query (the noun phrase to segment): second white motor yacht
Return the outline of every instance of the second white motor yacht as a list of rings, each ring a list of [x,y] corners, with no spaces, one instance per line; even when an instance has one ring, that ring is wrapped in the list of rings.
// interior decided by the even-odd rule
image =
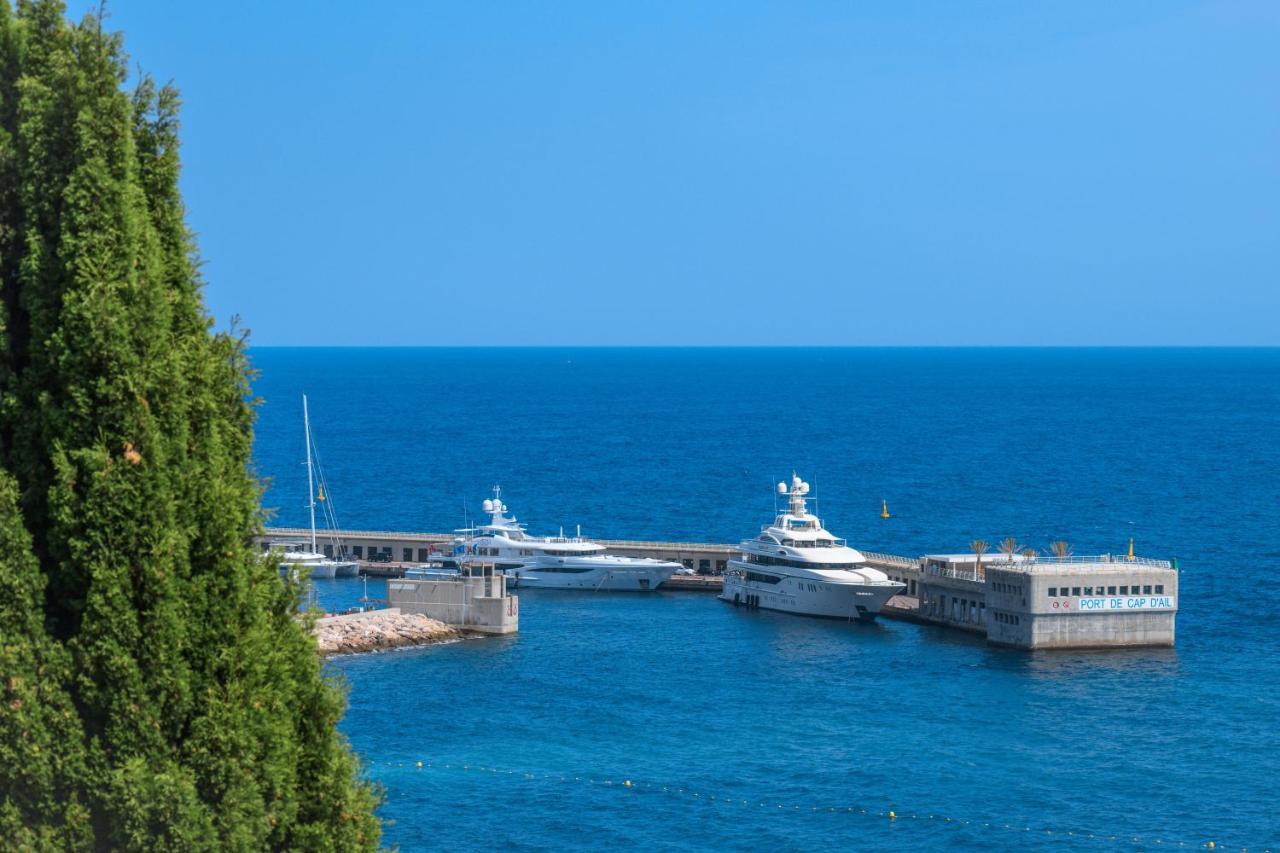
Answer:
[[[483,501],[483,511],[490,516],[488,523],[457,531],[461,535],[453,542],[452,553],[434,561],[443,567],[456,568],[468,563],[491,563],[515,585],[528,588],[647,591],[654,591],[680,567],[679,563],[652,559],[606,555],[604,546],[578,536],[531,536],[514,517],[507,515],[508,508],[501,499],[501,489],[495,486],[493,499]]]

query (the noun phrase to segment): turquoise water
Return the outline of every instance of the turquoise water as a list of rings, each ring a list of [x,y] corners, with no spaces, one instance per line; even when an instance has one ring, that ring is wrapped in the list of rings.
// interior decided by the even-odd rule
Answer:
[[[791,849],[1058,846],[1073,848],[1201,845],[1261,848],[1280,844],[1272,784],[1280,775],[1280,666],[1274,623],[1280,555],[1280,350],[272,350],[255,350],[262,406],[256,460],[283,525],[305,521],[300,394],[305,390],[339,518],[345,526],[438,531],[458,527],[497,481],[514,512],[537,532],[580,523],[589,536],[731,541],[753,533],[772,513],[771,484],[796,469],[812,483],[828,526],[862,548],[908,554],[963,549],[971,539],[1013,536],[1037,548],[1064,537],[1081,553],[1121,550],[1133,535],[1139,554],[1178,559],[1182,570],[1177,649],[1100,653],[1026,653],[995,649],[953,633],[890,621],[863,627],[729,608],[708,595],[523,593],[519,636],[333,660],[329,670],[350,684],[350,709],[342,726],[386,790],[386,839],[408,851],[430,847],[556,849],[639,844],[669,849]],[[321,600],[342,607],[361,595],[359,581],[320,582]],[[877,518],[883,497],[895,518]]]

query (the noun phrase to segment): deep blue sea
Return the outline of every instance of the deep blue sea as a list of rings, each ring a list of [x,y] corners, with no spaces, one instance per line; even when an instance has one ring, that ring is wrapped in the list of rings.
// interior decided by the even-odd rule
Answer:
[[[609,595],[522,591],[519,635],[331,660],[327,669],[350,686],[344,730],[384,789],[385,840],[405,850],[618,848],[779,850],[1063,848],[1280,847],[1280,641],[1280,350],[1110,349],[254,349],[260,407],[255,460],[278,524],[304,524],[306,492],[300,394],[309,394],[312,428],[343,527],[438,531],[458,528],[497,482],[513,512],[536,533],[581,524],[585,536],[729,542],[754,534],[773,512],[772,485],[795,470],[811,483],[827,526],[862,549],[908,554],[965,550],[970,540],[1012,537],[1039,549],[1062,537],[1079,553],[1120,552],[1132,535],[1138,554],[1178,560],[1182,574],[1176,650],[1036,654],[995,649],[956,633],[885,620],[867,627],[735,609],[703,594]],[[359,581],[317,582],[322,603],[346,607],[362,594]]]

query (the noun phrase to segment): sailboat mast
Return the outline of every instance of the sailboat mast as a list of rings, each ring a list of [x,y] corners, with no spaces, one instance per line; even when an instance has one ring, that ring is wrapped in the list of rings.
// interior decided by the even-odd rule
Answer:
[[[315,493],[313,479],[311,435],[310,434],[307,398],[305,393],[302,398],[304,413],[304,427],[306,443],[306,459],[308,479],[308,502],[310,513],[310,536],[311,552],[316,553],[317,546],[316,538],[315,503]]]

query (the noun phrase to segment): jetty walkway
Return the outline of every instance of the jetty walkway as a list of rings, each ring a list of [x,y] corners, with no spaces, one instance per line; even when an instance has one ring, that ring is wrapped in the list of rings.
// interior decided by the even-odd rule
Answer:
[[[457,536],[451,533],[414,533],[383,531],[342,530],[325,534],[342,542],[349,554],[360,562],[362,574],[372,577],[402,578],[407,568],[425,563],[435,554],[442,553]],[[677,562],[697,573],[693,575],[675,575],[661,586],[666,590],[720,592],[728,560],[738,553],[737,548],[728,544],[599,539],[593,540],[604,546],[609,554]],[[862,550],[869,565],[908,585],[908,594],[915,594],[914,573],[919,573],[920,559]],[[310,530],[302,528],[268,528],[260,541],[262,548],[272,542],[310,539]],[[323,545],[325,556],[334,556],[332,543]]]

